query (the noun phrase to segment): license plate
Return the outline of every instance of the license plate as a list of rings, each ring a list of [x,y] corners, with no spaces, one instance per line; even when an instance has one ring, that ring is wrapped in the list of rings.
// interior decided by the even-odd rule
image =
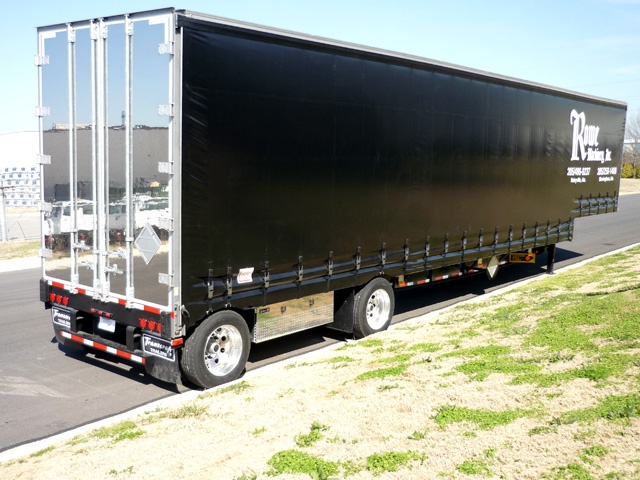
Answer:
[[[99,318],[98,327],[99,329],[112,333],[116,332],[115,331],[116,324],[115,320],[106,318],[105,317],[101,317]]]

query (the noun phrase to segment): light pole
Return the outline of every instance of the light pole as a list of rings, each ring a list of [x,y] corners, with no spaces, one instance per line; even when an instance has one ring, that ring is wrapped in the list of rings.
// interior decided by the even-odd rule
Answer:
[[[0,219],[1,241],[5,243],[8,239],[7,230],[7,225],[5,211],[5,192],[4,179],[0,177]]]

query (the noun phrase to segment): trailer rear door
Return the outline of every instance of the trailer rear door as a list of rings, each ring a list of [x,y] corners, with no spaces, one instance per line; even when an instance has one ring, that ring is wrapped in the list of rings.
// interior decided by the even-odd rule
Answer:
[[[172,196],[173,68],[173,10],[162,10],[40,28],[38,57],[40,92],[38,111],[40,127],[41,189],[43,224],[43,277],[53,281],[61,281],[69,290],[82,292],[105,301],[126,301],[128,305],[141,304],[172,310],[172,210],[174,203]]]

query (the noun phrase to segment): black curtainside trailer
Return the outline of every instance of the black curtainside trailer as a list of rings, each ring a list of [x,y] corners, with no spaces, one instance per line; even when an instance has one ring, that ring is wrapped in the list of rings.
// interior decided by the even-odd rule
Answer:
[[[360,338],[388,328],[394,310],[394,288],[427,283],[485,270],[492,276],[501,263],[535,261],[536,255],[547,250],[551,269],[555,244],[572,239],[575,218],[617,210],[626,104],[410,56],[173,9],[165,9],[39,28],[38,66],[43,228],[41,299],[52,312],[54,329],[60,344],[97,348],[142,364],[152,376],[175,383],[182,377],[205,388],[239,377],[252,344],[324,324]]]

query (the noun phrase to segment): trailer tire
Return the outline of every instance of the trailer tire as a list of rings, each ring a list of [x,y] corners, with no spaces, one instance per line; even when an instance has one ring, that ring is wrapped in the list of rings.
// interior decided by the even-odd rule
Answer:
[[[202,321],[187,339],[181,357],[181,367],[184,375],[188,381],[200,387],[211,388],[237,379],[243,373],[250,349],[250,333],[247,323],[238,313],[231,311],[220,311]]]
[[[390,324],[393,314],[395,306],[395,301],[393,288],[388,281],[383,278],[375,278],[366,285],[355,295],[353,313],[353,333],[356,338],[363,338],[374,333],[386,330]]]

